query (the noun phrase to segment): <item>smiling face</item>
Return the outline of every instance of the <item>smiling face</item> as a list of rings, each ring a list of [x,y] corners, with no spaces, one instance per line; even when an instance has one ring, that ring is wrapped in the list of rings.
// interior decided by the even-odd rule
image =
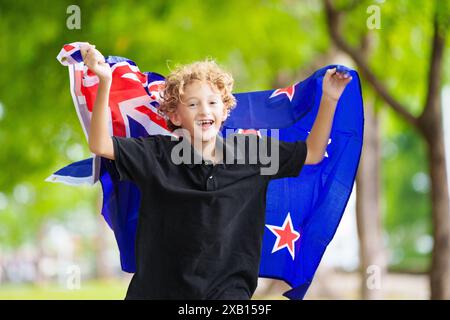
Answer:
[[[222,123],[226,118],[228,113],[223,103],[220,92],[205,81],[195,80],[185,86],[181,101],[174,112],[170,114],[170,119],[172,123],[188,131],[191,137],[198,141],[206,142],[214,140],[221,127]]]

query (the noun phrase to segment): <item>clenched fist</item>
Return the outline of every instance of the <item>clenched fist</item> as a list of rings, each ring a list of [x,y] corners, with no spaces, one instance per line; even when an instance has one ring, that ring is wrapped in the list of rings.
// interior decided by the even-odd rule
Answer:
[[[109,64],[105,62],[104,56],[96,49],[95,50],[95,45],[92,45],[87,42],[81,45],[80,48],[81,53],[84,62],[87,67],[98,76],[100,80],[111,80],[112,76],[112,72]]]
[[[339,99],[348,83],[352,80],[352,78],[349,73],[341,72],[336,72],[336,68],[328,69],[325,75],[324,75],[322,87],[323,93],[322,94],[335,101],[339,100]]]

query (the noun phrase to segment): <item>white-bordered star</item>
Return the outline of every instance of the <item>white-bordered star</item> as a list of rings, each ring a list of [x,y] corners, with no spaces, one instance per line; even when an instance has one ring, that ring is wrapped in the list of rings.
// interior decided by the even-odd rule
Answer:
[[[278,95],[282,94],[286,94],[290,101],[292,101],[292,99],[295,93],[295,85],[297,84],[294,84],[290,86],[289,87],[277,89],[273,92],[269,98],[272,98]]]
[[[292,222],[289,211],[285,220],[281,227],[272,225],[266,225],[267,228],[277,237],[273,248],[271,253],[273,253],[284,248],[287,248],[293,260],[295,259],[295,250],[294,252],[295,243],[300,237],[300,233],[293,228]]]
[[[253,129],[238,129],[237,133],[240,134],[254,134],[258,136],[259,137],[261,137],[261,134],[259,130]]]

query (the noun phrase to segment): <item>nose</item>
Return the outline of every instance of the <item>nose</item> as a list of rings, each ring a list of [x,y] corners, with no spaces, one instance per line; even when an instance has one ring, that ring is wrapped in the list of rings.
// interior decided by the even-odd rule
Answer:
[[[202,101],[200,104],[200,110],[199,110],[201,114],[206,114],[206,115],[210,114],[212,109],[208,102],[206,101]]]

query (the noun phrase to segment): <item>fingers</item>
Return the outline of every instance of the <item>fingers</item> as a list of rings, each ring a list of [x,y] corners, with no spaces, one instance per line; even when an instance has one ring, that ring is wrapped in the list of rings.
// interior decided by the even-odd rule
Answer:
[[[94,67],[93,66],[96,62],[95,55],[93,51],[92,49],[91,51],[91,47],[87,47],[85,50],[85,54],[83,58],[84,63],[90,68]]]
[[[93,56],[96,61],[100,63],[101,62],[105,62],[105,59],[103,55],[96,49],[95,50],[95,46],[92,48],[90,48],[89,53],[89,54]]]
[[[84,56],[85,57],[88,50],[92,47],[96,48],[88,42],[81,42],[80,47],[80,51],[83,58],[84,60]]]
[[[336,69],[337,68],[331,68],[333,69],[329,69],[326,71],[325,78],[330,79],[333,74],[334,76]]]
[[[345,80],[346,83],[350,82],[352,80],[352,76],[349,74],[351,73],[346,72],[339,74],[339,76],[340,78],[338,79]]]
[[[97,64],[104,63],[105,63],[105,59],[103,55],[96,49],[95,50],[95,45],[86,44],[86,45],[81,46],[80,49],[83,59],[84,63],[89,67],[87,68],[91,68]]]
[[[331,68],[326,71],[325,77],[324,77],[326,81],[330,81],[332,79],[336,79],[336,68]]]
[[[105,57],[101,54],[99,50],[95,49],[94,50],[99,62],[103,63],[107,62],[105,60]]]
[[[346,79],[351,78],[350,74],[347,72],[337,72],[336,75],[338,79]]]
[[[97,51],[95,52],[100,53],[99,51],[95,49],[96,47],[96,46],[91,44],[87,42],[82,42],[80,46],[80,51],[82,55],[83,59],[85,57],[88,52],[93,51]]]
[[[351,81],[352,78],[349,72],[345,71],[340,71],[336,72],[336,67],[334,68],[328,69],[325,75],[326,78],[328,79],[333,78],[339,80],[346,80],[347,83]]]

